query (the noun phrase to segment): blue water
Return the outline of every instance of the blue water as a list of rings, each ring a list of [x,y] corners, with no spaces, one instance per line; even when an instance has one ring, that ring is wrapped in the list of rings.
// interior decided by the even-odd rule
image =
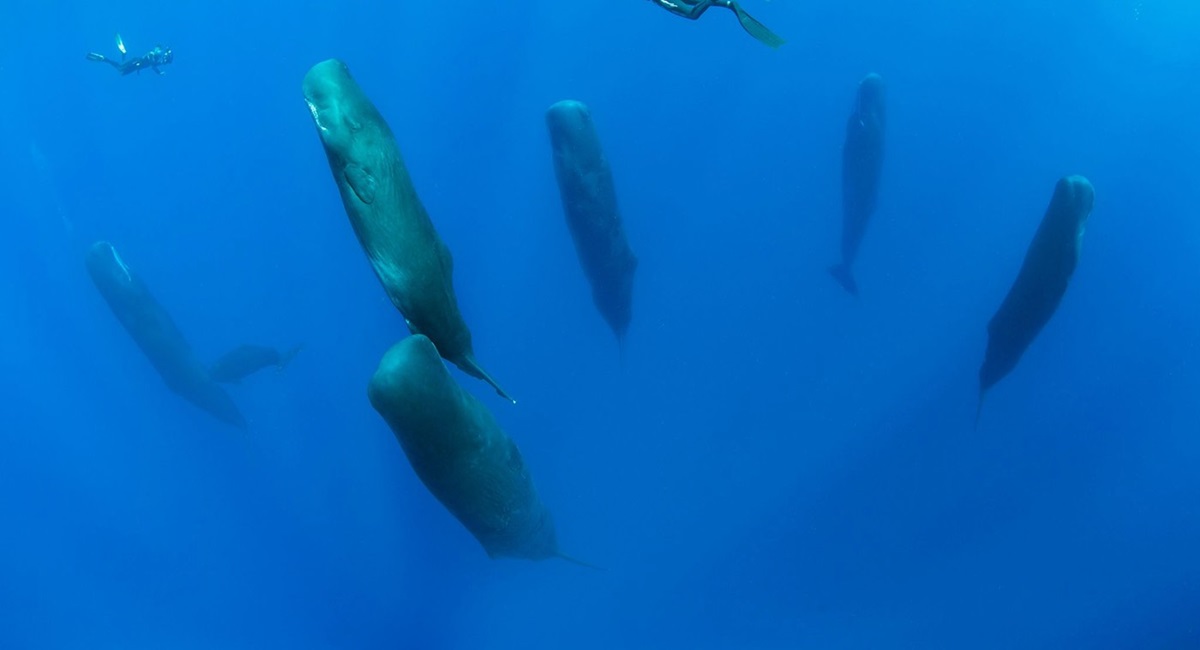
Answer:
[[[98,3],[6,0],[0,16],[0,206],[6,230],[0,264],[0,648],[1200,648],[1200,307],[1200,231],[1194,191],[1200,178],[1200,5],[1188,0],[1020,0],[1002,3],[744,1],[749,11],[790,42],[775,52],[749,39],[725,10],[689,23],[641,0],[580,2]],[[519,400],[515,407],[455,369],[520,446],[567,552],[606,568],[600,573],[557,561],[492,560],[417,480],[390,431],[366,400],[366,384],[382,353],[407,331],[375,279],[350,229],[299,87],[309,65],[340,57],[393,126],[423,201],[455,258],[455,285],[482,364]],[[569,97],[589,104],[612,165],[630,243],[639,257],[632,324],[623,355],[594,307],[562,216],[543,117],[546,106]],[[82,267],[87,245],[110,239],[208,361],[241,342],[307,346],[285,373],[262,372],[230,390],[251,425],[239,433],[170,393],[105,305]],[[979,430],[971,429],[987,322],[1010,285],[1059,176],[1083,173],[1097,190],[1079,267],[1060,309],[1018,366],[989,396]],[[881,199],[855,269],[862,297],[852,300],[825,273],[838,252],[840,145],[858,79],[873,70],[888,80],[889,128]],[[177,54],[166,75],[120,76],[83,58],[91,50],[112,54],[118,30],[134,54],[164,42]]]

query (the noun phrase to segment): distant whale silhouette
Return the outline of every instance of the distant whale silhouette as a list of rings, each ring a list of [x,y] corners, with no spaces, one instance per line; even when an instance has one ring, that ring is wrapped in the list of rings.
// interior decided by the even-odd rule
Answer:
[[[546,116],[553,152],[554,165],[565,216],[580,262],[591,285],[594,303],[618,339],[623,340],[631,321],[633,280],[638,261],[627,242],[618,207],[612,176],[590,113],[585,105],[577,101],[567,100],[553,104],[548,110]]]
[[[272,347],[257,345],[242,345],[221,356],[209,369],[209,373],[213,380],[224,383],[237,383],[246,377],[267,367],[274,367],[281,372],[304,346],[297,346],[283,353]]]
[[[515,443],[504,433],[486,407],[452,379],[431,341],[423,335],[412,335],[393,345],[384,355],[368,385],[369,401],[393,431],[416,474],[431,493],[473,534],[491,558],[509,557],[536,560],[557,557],[575,561],[559,552],[553,516],[539,498],[521,454]]]
[[[244,418],[228,394],[213,380],[165,309],[159,304],[139,277],[129,269],[109,242],[100,240],[92,245],[86,257],[86,266],[93,282],[113,313],[160,375],[169,389],[224,422],[242,428],[246,426]]]
[[[1094,187],[1085,177],[1076,175],[1060,179],[1041,223],[1030,244],[1017,277],[999,308],[988,324],[988,346],[979,373],[979,401],[976,423],[986,392],[1014,369],[1025,351],[1055,312],[1066,290],[1078,262],[1084,230],[1094,202]]]
[[[490,384],[502,397],[513,400],[476,362],[471,334],[459,310],[452,280],[453,263],[451,253],[439,236],[415,190],[390,127],[351,75],[346,65],[335,58],[314,65],[305,76],[302,89],[353,230],[388,297],[404,317],[411,333],[427,335],[441,355],[465,372]]]
[[[848,120],[843,150],[842,190],[843,198],[843,224],[841,240],[841,261],[828,269],[830,273],[849,294],[857,296],[858,288],[852,270],[871,216],[875,210],[884,154],[884,141],[886,126],[885,89],[883,80],[878,74],[870,73],[860,82],[854,110]]]

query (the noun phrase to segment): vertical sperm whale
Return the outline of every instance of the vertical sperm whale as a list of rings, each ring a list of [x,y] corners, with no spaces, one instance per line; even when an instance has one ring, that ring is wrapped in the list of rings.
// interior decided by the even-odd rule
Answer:
[[[244,418],[230,396],[213,380],[167,312],[153,296],[137,274],[132,272],[108,241],[98,241],[92,245],[86,257],[86,268],[93,282],[113,313],[156,370],[170,390],[224,422],[240,428],[246,425]]]
[[[476,362],[471,333],[461,314],[452,282],[453,264],[451,253],[439,236],[416,191],[390,127],[350,73],[346,64],[333,58],[314,65],[303,79],[303,92],[348,217],[359,242],[391,302],[402,314],[411,333],[426,335],[445,358],[470,375],[488,382],[505,399],[513,400]]]
[[[979,404],[976,423],[986,392],[1013,370],[1026,350],[1056,311],[1078,263],[1085,226],[1094,204],[1094,187],[1085,177],[1076,175],[1062,178],[1056,184],[1053,195],[1041,223],[1028,248],[1022,265],[1010,290],[988,324],[988,342],[984,360],[979,371]]]
[[[619,341],[623,340],[632,318],[632,287],[638,260],[628,244],[621,219],[611,172],[588,108],[579,101],[566,100],[555,103],[547,110],[546,117],[552,148],[555,172],[568,228],[572,236],[578,258],[592,288],[593,302]]]
[[[885,87],[882,77],[872,72],[859,83],[854,110],[848,119],[843,149],[842,191],[843,199],[843,223],[841,239],[841,261],[830,267],[829,272],[848,293],[857,296],[858,290],[852,269],[871,216],[875,210],[884,154],[884,141],[886,125]]]
[[[392,430],[416,474],[435,498],[473,534],[491,558],[509,557],[536,560],[559,557],[576,562],[559,551],[553,516],[540,500],[520,451],[514,442],[502,430],[486,407],[453,380],[429,339],[419,334],[402,339],[386,352],[368,386],[369,401]]]

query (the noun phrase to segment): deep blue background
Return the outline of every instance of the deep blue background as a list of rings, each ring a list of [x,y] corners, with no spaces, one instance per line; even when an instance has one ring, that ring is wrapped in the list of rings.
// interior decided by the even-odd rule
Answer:
[[[0,209],[6,228],[0,264],[0,646],[7,648],[670,648],[1200,648],[1200,352],[1198,179],[1200,175],[1200,5],[1190,1],[1018,0],[993,9],[957,0],[828,3],[746,0],[745,7],[790,42],[776,53],[746,37],[724,10],[687,23],[641,0],[578,2],[99,3],[6,0],[0,20]],[[514,407],[455,370],[521,446],[567,552],[608,568],[598,573],[560,562],[493,561],[420,485],[364,391],[380,355],[405,332],[354,241],[299,88],[307,68],[326,57],[341,57],[393,126],[421,196],[456,259],[455,282],[482,363],[520,402]],[[94,290],[81,264],[87,244],[111,240],[208,360],[240,342],[308,345],[285,374],[263,373],[231,390],[251,424],[246,433],[230,429],[169,393]],[[590,105],[613,167],[629,238],[641,261],[624,359],[593,305],[562,218],[543,119],[545,107],[567,97]],[[1080,266],[1061,308],[1014,373],[990,394],[979,430],[971,429],[986,322],[1008,288],[1059,176],[1084,173],[1097,188]],[[849,299],[824,272],[838,251],[840,143],[858,79],[875,70],[889,82],[888,148],[882,197],[856,269],[863,297]],[[163,41],[178,53],[166,76],[121,77],[83,58],[90,49],[113,54],[116,30],[135,54]]]

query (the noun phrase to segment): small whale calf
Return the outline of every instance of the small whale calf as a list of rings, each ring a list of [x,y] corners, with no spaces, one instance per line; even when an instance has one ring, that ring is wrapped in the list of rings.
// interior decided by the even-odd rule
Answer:
[[[618,207],[612,175],[589,111],[585,105],[577,101],[566,100],[556,103],[547,110],[546,117],[552,148],[555,172],[568,227],[573,239],[578,257],[592,288],[593,301],[619,341],[623,340],[631,321],[633,281],[638,262],[627,241]]]
[[[283,352],[273,347],[246,344],[236,347],[217,360],[209,369],[209,373],[213,380],[222,383],[237,383],[246,377],[268,367],[274,367],[281,372],[302,349],[302,345]]]
[[[842,187],[843,211],[840,261],[828,269],[831,275],[851,295],[857,296],[858,288],[852,269],[871,217],[875,210],[883,161],[886,124],[885,87],[882,77],[871,72],[860,82],[853,111],[848,119],[843,149]]]
[[[976,419],[977,424],[985,393],[1013,370],[1026,350],[1056,311],[1078,263],[1085,226],[1094,204],[1094,187],[1085,177],[1076,175],[1062,178],[1057,183],[1044,217],[1029,246],[1021,268],[1007,295],[988,324],[988,342],[985,357],[979,371],[979,409]]]
[[[476,362],[471,333],[461,314],[452,282],[453,262],[451,253],[439,236],[414,187],[390,127],[350,73],[346,65],[335,58],[314,65],[304,77],[303,92],[350,223],[376,275],[394,306],[401,312],[411,333],[428,336],[441,355],[465,372],[490,384],[501,396],[513,400]]]

